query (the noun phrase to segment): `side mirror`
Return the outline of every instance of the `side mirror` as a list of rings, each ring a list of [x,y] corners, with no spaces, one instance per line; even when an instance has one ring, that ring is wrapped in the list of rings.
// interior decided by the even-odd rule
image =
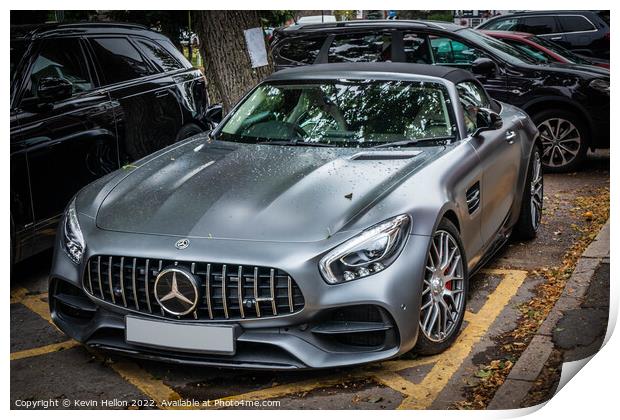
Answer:
[[[52,103],[70,98],[72,94],[72,84],[65,79],[53,77],[47,77],[40,79],[37,89],[37,95],[41,102],[48,103]]]
[[[205,116],[207,122],[211,124],[214,129],[223,119],[223,108],[222,104],[214,104],[216,105],[209,106],[206,111]]]
[[[471,65],[471,72],[477,75],[486,77],[494,73],[496,69],[496,65],[494,61],[488,58],[484,57],[480,57],[473,61]]]
[[[480,108],[476,116],[476,122],[477,128],[473,135],[475,137],[479,136],[482,132],[486,131],[497,130],[503,127],[503,122],[501,116],[497,113],[487,108]]]

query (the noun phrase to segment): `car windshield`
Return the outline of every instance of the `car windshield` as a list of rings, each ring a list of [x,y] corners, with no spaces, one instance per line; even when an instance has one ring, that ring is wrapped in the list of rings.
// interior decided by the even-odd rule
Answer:
[[[535,42],[544,47],[562,56],[570,61],[570,62],[578,64],[588,64],[590,65],[594,63],[580,57],[569,50],[557,44],[540,37],[535,36],[530,38]]]
[[[266,83],[259,86],[252,92],[215,134],[219,139],[238,142],[312,145],[323,146],[369,147],[396,142],[429,143],[454,139],[456,127],[452,117],[448,92],[443,84],[423,82],[363,80],[310,81],[286,83]]]
[[[470,29],[463,29],[457,32],[466,39],[475,43],[480,47],[489,50],[496,55],[508,62],[514,64],[520,64],[524,63],[533,64],[541,64],[541,61],[533,58],[527,54],[509,44],[477,31]]]

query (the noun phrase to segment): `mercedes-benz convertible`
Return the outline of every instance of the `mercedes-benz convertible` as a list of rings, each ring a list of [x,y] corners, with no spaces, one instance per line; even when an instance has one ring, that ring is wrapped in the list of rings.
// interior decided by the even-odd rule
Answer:
[[[242,99],[213,131],[177,143],[98,180],[81,190],[67,207],[58,234],[50,280],[50,307],[54,323],[71,337],[91,347],[156,360],[231,367],[280,369],[321,368],[359,364],[396,357],[410,351],[424,356],[444,351],[458,336],[465,311],[469,278],[514,234],[522,239],[533,239],[540,225],[543,202],[543,182],[537,129],[525,113],[516,107],[494,101],[470,72],[445,67],[391,63],[317,65],[281,71],[270,76]]]

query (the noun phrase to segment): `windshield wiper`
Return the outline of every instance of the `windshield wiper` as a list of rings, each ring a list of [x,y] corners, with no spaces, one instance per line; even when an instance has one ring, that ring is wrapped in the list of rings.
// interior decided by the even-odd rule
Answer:
[[[319,147],[338,147],[334,144],[320,143],[313,142],[283,141],[273,141],[262,141],[255,143],[261,145],[275,145],[294,146],[298,146]]]
[[[386,143],[374,146],[372,147],[378,148],[401,147],[414,146],[426,142],[434,142],[450,140],[454,140],[454,136],[445,136],[443,137],[424,138],[418,139],[404,140]]]

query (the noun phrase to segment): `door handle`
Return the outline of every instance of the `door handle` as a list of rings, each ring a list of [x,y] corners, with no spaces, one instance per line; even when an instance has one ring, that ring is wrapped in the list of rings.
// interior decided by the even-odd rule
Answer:
[[[156,98],[160,98],[164,97],[168,95],[168,91],[164,90],[163,91],[159,91],[155,93]]]
[[[506,141],[510,144],[513,144],[516,137],[516,132],[512,130],[508,130],[506,133],[505,137]]]
[[[558,41],[562,39],[562,37],[560,36],[554,36],[556,37],[551,37],[550,40],[554,41]]]

